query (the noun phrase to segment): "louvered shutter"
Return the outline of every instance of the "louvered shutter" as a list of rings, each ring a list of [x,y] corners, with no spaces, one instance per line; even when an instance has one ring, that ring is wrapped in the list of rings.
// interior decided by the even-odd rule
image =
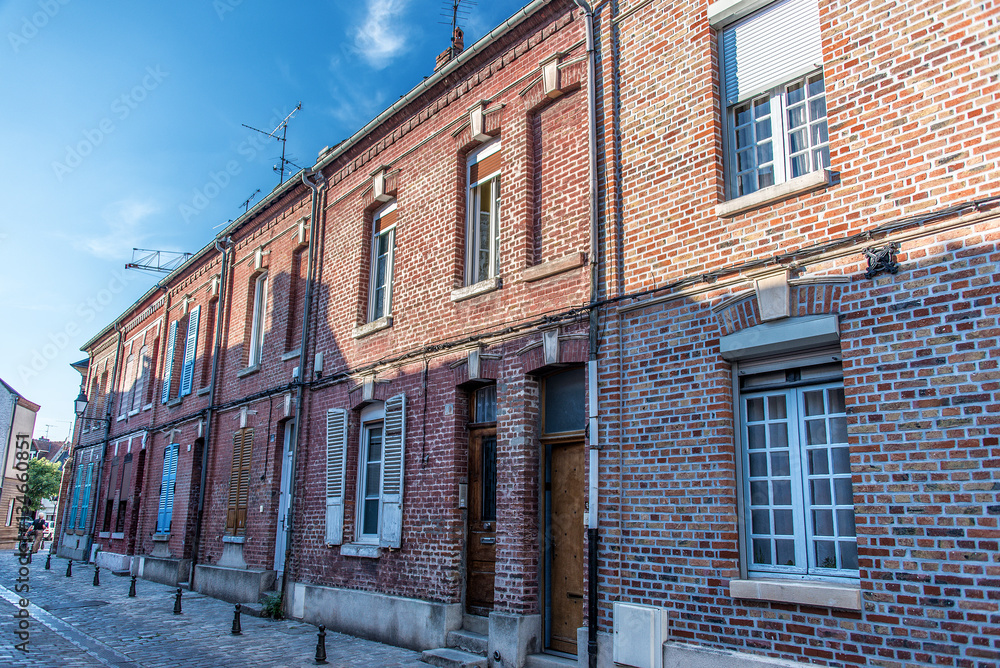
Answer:
[[[169,400],[172,378],[175,347],[178,329],[178,320],[171,323],[165,360],[163,367],[163,379],[161,399],[161,403],[167,403]]]
[[[70,517],[67,524],[70,529],[75,528],[78,511],[82,484],[83,468],[82,463],[78,463],[76,481],[74,486],[72,503],[70,510]]]
[[[166,500],[165,517],[166,527],[165,531],[169,532],[171,530],[173,505],[176,482],[176,478],[179,449],[179,444],[174,444],[170,449],[169,476],[167,480],[164,484],[166,491]]]
[[[342,409],[327,409],[327,455],[326,478],[326,528],[325,543],[337,545],[343,542],[346,452],[348,424],[348,412]]]
[[[722,44],[727,106],[744,100],[821,66],[822,62],[822,44],[817,0],[783,0],[767,6],[723,31]]]
[[[226,530],[238,533],[246,527],[250,477],[250,467],[252,456],[253,428],[246,428],[237,431],[234,435],[233,458],[231,472],[229,498],[226,523]]]
[[[88,464],[85,484],[83,492],[83,497],[81,501],[79,522],[78,524],[78,528],[83,529],[86,527],[86,523],[89,507],[93,468],[93,462]]]
[[[170,531],[172,522],[172,512],[179,448],[179,444],[171,444],[165,449],[158,508],[157,533],[166,533]]]
[[[131,410],[135,411],[141,409],[144,400],[145,388],[145,383],[149,382],[148,377],[150,369],[150,359],[148,355],[148,347],[143,346],[139,352],[137,360],[137,370],[136,379],[133,384],[131,406]]]
[[[385,402],[384,439],[382,469],[382,482],[379,539],[380,547],[400,548],[401,542],[403,488],[405,461],[405,394],[401,393],[392,397]]]
[[[200,317],[200,306],[196,306],[190,311],[184,355],[181,379],[181,386],[179,395],[184,396],[192,393],[193,376],[196,358],[196,351]]]
[[[119,399],[119,416],[123,418],[131,408],[132,392],[134,388],[135,378],[136,358],[135,354],[131,354],[127,357],[122,382],[121,393]]]

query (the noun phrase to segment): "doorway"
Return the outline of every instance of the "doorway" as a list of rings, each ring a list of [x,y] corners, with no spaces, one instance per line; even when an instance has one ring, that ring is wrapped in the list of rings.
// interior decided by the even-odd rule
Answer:
[[[280,487],[276,528],[274,562],[274,569],[276,573],[276,581],[281,581],[285,563],[287,540],[288,512],[291,500],[292,462],[293,445],[295,441],[295,432],[296,426],[294,421],[290,421],[285,424],[284,433],[284,441],[281,460]]]
[[[496,386],[492,385],[477,389],[470,399],[468,505],[467,513],[468,525],[466,557],[467,568],[466,591],[466,611],[471,614],[485,616],[494,608],[494,596],[496,553],[497,479]]]

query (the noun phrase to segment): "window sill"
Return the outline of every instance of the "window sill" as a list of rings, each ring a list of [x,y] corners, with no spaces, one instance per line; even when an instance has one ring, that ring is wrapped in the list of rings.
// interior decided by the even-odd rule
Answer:
[[[201,388],[196,392],[197,396],[201,396],[206,395],[210,392],[211,388],[211,386],[207,386],[202,388]]]
[[[99,532],[97,535],[98,538],[110,538],[111,535],[110,532]]]
[[[240,370],[237,374],[238,378],[243,378],[253,374],[260,370],[260,366],[258,363]]]
[[[152,409],[153,408],[153,404],[151,402],[150,404],[146,404],[146,405],[142,407],[142,411],[147,411]]]
[[[502,286],[502,279],[498,276],[481,281],[475,284],[453,290],[451,294],[451,301],[458,302],[483,294],[497,290]]]
[[[247,541],[245,536],[225,535],[221,538],[223,543],[228,543],[243,544]]]
[[[340,555],[345,556],[368,558],[372,558],[376,559],[380,557],[380,547],[376,544],[346,543],[341,546]]]
[[[183,397],[178,397],[174,399],[167,402],[166,405],[169,408],[173,408],[181,405],[183,401]]]
[[[164,533],[154,533],[151,539],[155,542],[165,542],[169,541],[170,537],[170,532]]]
[[[125,420],[126,418],[126,416],[124,415],[120,415],[116,418],[116,422],[120,422]]]
[[[282,361],[286,361],[300,357],[300,348],[284,353],[281,357]]]
[[[730,580],[730,597],[736,598],[760,600],[859,611],[863,610],[860,587],[814,580],[761,579],[747,580]]]
[[[743,213],[762,208],[771,204],[832,185],[835,180],[835,173],[828,169],[821,169],[776,185],[763,188],[750,194],[721,203],[716,206],[716,215],[722,218],[731,218]]]
[[[123,533],[125,532],[115,532],[110,535],[111,539],[115,540],[124,539],[125,534]]]
[[[128,417],[132,417],[139,414],[140,410],[141,409],[136,409],[128,412]]]
[[[524,282],[535,282],[582,266],[586,264],[586,254],[582,252],[576,252],[554,260],[549,260],[528,268],[523,271],[521,279]]]
[[[353,339],[359,339],[365,337],[374,333],[391,327],[393,323],[393,316],[385,316],[369,323],[354,327]]]

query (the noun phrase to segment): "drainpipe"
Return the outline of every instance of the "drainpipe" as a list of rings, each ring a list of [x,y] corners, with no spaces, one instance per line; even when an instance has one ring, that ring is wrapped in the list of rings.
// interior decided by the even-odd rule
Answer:
[[[596,54],[594,33],[593,10],[586,0],[574,0],[575,4],[584,12],[585,22],[588,76],[587,87],[588,115],[588,153],[590,188],[590,220],[591,308],[589,316],[588,399],[588,425],[589,457],[587,534],[588,539],[588,668],[596,668],[598,656],[598,495],[598,476],[600,441],[598,407],[598,349],[599,315],[596,307],[599,277],[597,140],[596,115]]]
[[[229,253],[233,245],[230,238],[226,236],[221,245],[219,239],[215,239],[215,247],[221,254],[219,295],[216,310],[216,325],[209,392],[209,406],[206,412],[206,419],[203,439],[199,494],[192,559],[189,577],[190,590],[195,590],[195,576],[200,547],[206,491],[209,447],[211,436],[212,419],[219,360],[221,352],[221,332],[224,313],[224,302],[228,285],[227,277]]]
[[[299,376],[296,386],[295,432],[292,444],[289,481],[289,503],[286,512],[285,561],[282,573],[281,590],[283,594],[286,590],[292,550],[294,508],[296,496],[294,492],[298,450],[301,438],[303,410],[306,385],[307,349],[309,342],[311,311],[312,287],[315,280],[317,245],[322,192],[326,186],[326,182],[321,171],[315,173],[316,181],[311,181],[304,170],[301,174],[301,180],[312,192],[307,271],[302,320],[299,362]]]

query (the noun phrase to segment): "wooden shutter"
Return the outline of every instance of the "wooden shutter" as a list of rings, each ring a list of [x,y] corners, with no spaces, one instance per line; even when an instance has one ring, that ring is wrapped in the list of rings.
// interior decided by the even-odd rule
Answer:
[[[185,396],[192,392],[193,379],[196,356],[197,339],[199,330],[200,312],[201,308],[200,305],[190,310],[189,318],[181,378],[181,384],[179,396]]]
[[[89,506],[92,481],[93,466],[93,462],[87,464],[87,473],[81,501],[78,528],[83,529],[86,527],[86,523]]]
[[[348,412],[342,409],[327,409],[327,454],[326,477],[326,525],[325,540],[327,544],[337,545],[343,542],[346,454],[348,423]]]
[[[233,458],[231,470],[229,500],[227,512],[226,529],[234,534],[240,533],[245,530],[247,514],[249,492],[253,437],[254,433],[252,427],[238,430],[234,435]]]
[[[723,61],[727,106],[749,98],[797,76],[803,75],[822,65],[822,44],[817,0],[782,0],[768,6],[724,30],[722,38]]]
[[[70,516],[67,525],[69,529],[75,528],[79,506],[80,496],[82,489],[82,481],[83,469],[82,462],[78,462],[77,467],[77,474],[73,492],[72,502],[70,510]]]
[[[157,533],[167,533],[171,531],[172,517],[172,510],[176,480],[179,446],[178,444],[171,444],[164,449],[164,461],[161,482],[159,504],[158,508]]]
[[[169,400],[171,386],[175,348],[178,329],[178,320],[171,323],[168,339],[165,361],[163,367],[163,380],[161,396],[161,402],[166,404]]]
[[[150,369],[150,359],[148,355],[148,346],[143,346],[139,352],[137,359],[137,372],[136,379],[133,385],[132,393],[131,410],[135,411],[141,409],[144,400],[145,390],[145,384],[149,381],[148,377]]]
[[[119,416],[123,418],[131,408],[132,395],[135,379],[136,355],[133,353],[127,357],[119,398]]]
[[[382,470],[381,511],[380,516],[379,539],[380,547],[400,548],[401,543],[403,484],[405,461],[405,394],[401,393],[392,397],[385,402],[384,436]]]

